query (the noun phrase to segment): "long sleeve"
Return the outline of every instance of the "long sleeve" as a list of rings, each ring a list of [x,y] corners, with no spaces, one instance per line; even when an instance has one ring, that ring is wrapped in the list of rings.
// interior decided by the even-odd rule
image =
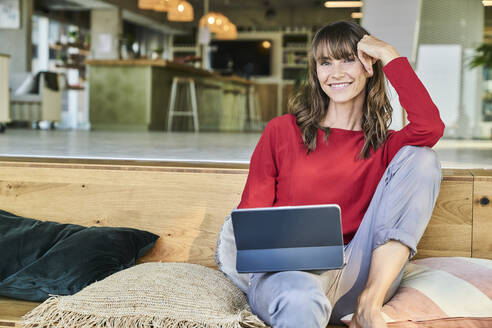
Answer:
[[[275,203],[276,189],[276,178],[278,175],[278,168],[275,155],[276,149],[276,144],[274,120],[271,120],[266,126],[252,155],[250,162],[249,171],[247,179],[238,208],[271,207]]]
[[[426,146],[433,147],[442,136],[445,127],[440,117],[438,109],[432,100],[428,92],[412,68],[406,57],[399,57],[394,59],[383,67],[384,73],[395,89],[398,94],[400,103],[407,113],[409,123],[402,129],[389,135],[386,145],[389,163],[396,153],[405,145]]]

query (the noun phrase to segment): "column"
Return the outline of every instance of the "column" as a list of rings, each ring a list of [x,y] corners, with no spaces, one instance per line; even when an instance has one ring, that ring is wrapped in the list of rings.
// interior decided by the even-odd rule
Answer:
[[[92,59],[119,59],[119,39],[122,34],[122,18],[121,9],[117,8],[110,8],[106,9],[91,9],[91,55]]]
[[[407,0],[403,1],[385,0],[365,0],[362,10],[363,15],[361,25],[368,30],[370,34],[394,46],[401,56],[407,57],[412,66],[415,67],[417,44],[419,28],[419,22],[421,10],[421,0]],[[388,95],[393,109],[393,120],[390,129],[400,130],[406,123],[406,115],[399,103],[397,93],[389,83]]]

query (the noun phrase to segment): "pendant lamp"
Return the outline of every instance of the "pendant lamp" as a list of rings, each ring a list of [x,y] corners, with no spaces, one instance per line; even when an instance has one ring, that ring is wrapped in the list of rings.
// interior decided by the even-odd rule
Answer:
[[[184,22],[188,22],[193,21],[194,17],[194,11],[192,5],[188,2],[184,0],[179,0],[177,5],[172,7],[169,9],[167,17],[169,21]]]
[[[154,5],[153,10],[161,12],[166,12],[171,8],[178,5],[178,0],[156,0]]]
[[[223,15],[219,13],[213,12],[209,12],[201,18],[199,23],[200,27],[208,27],[211,33],[218,33],[222,31],[222,26],[226,24],[226,23],[230,21]]]
[[[232,23],[228,22],[222,26],[220,31],[216,33],[215,38],[221,40],[230,40],[237,39],[237,30],[236,26]]]
[[[148,10],[154,9],[154,6],[157,4],[158,0],[138,0],[138,7],[139,9]]]

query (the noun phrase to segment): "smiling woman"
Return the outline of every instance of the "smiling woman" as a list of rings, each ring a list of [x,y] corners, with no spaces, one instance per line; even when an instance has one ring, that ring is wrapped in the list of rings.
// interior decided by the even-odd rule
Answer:
[[[350,328],[386,328],[380,309],[398,288],[405,263],[416,254],[416,247],[430,219],[440,186],[441,168],[436,154],[430,149],[443,134],[444,126],[437,108],[405,57],[400,57],[394,47],[372,36],[363,28],[353,22],[341,21],[326,26],[319,30],[312,41],[307,82],[290,103],[290,113],[271,120],[267,125],[252,155],[247,179],[238,209],[248,208],[326,204],[338,204],[341,209],[346,266],[339,270],[327,270],[321,273],[307,272],[296,270],[250,274],[247,293],[253,312],[270,325],[286,327],[325,327],[328,322],[337,323],[351,309],[355,312]],[[410,123],[399,131],[388,130],[391,119],[392,108],[386,94],[385,75],[397,91],[401,105],[407,112]]]

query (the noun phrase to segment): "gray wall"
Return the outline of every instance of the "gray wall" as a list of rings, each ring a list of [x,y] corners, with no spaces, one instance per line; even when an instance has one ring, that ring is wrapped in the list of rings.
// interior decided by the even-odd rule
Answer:
[[[31,18],[33,6],[33,0],[19,0],[21,9],[21,29],[0,29],[0,53],[10,54],[10,59],[9,72],[25,72],[31,70],[32,48],[31,47]]]

